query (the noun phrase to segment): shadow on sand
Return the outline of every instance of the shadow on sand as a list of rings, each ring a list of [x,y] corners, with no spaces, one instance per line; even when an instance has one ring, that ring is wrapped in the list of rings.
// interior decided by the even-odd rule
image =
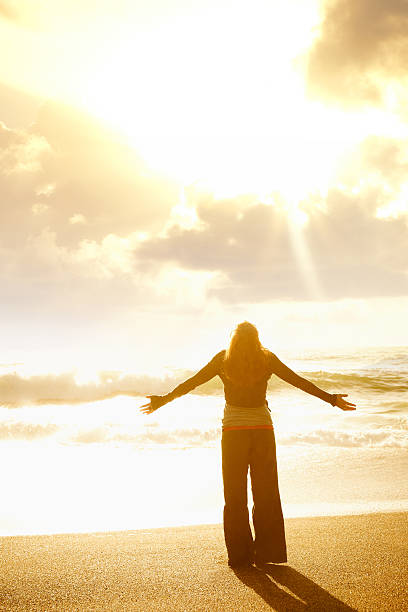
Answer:
[[[348,612],[356,612],[355,609],[342,602],[314,582],[291,567],[274,565],[267,565],[259,568],[253,567],[233,570],[237,577],[246,585],[254,590],[273,609],[279,612],[295,612],[309,610]]]

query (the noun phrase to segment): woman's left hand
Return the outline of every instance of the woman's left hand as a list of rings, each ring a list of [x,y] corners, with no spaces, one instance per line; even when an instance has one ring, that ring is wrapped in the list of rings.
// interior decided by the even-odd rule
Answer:
[[[343,398],[348,396],[348,394],[335,394],[336,398],[335,406],[336,406],[345,411],[354,410],[356,410],[356,405],[343,399]]]
[[[164,405],[163,397],[161,396],[151,395],[153,396],[147,396],[150,400],[149,402],[143,405],[140,409],[142,413],[146,414],[150,414],[155,411],[163,405]]]

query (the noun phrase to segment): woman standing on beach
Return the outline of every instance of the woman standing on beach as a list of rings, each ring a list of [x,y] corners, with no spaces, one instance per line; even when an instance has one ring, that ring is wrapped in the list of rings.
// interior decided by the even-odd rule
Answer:
[[[218,375],[224,384],[225,406],[222,424],[222,468],[225,504],[223,517],[225,541],[228,554],[228,564],[232,567],[250,564],[283,563],[287,561],[284,525],[278,483],[275,440],[273,426],[266,397],[268,379],[274,374],[290,384],[343,410],[355,410],[355,405],[343,399],[347,394],[329,394],[295,373],[279,360],[277,356],[262,346],[255,326],[248,322],[238,324],[234,332],[228,349],[220,352],[201,370],[165,396],[148,396],[150,401],[140,408],[143,413],[150,414],[165,404],[185,394]],[[254,504],[252,514],[255,536],[254,542],[249,521],[247,497],[247,482],[248,466],[250,470],[252,491]]]

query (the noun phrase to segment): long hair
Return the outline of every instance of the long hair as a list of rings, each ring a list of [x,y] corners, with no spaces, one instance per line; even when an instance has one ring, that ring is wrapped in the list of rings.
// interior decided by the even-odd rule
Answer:
[[[257,328],[251,323],[245,321],[236,326],[224,358],[224,370],[226,377],[233,381],[234,383],[244,385],[253,383],[261,379],[266,372],[267,351],[262,345],[259,339]]]

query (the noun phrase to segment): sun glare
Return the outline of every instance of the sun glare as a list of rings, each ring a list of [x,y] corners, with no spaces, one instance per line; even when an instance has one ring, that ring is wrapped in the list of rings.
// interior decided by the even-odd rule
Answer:
[[[104,64],[103,73],[93,79],[86,95],[86,103],[92,112],[115,127],[144,158],[151,167],[172,177],[183,185],[200,182],[217,197],[231,197],[242,193],[267,194],[278,190],[291,205],[299,202],[312,192],[324,195],[334,181],[339,162],[375,127],[377,132],[389,133],[395,126],[388,125],[381,113],[367,114],[363,120],[361,115],[330,109],[306,99],[301,76],[294,68],[290,58],[280,59],[273,63],[259,61],[254,74],[250,74],[257,59],[248,57],[242,64],[240,74],[228,71],[228,58],[225,50],[207,51],[197,61],[197,55],[190,59],[182,44],[172,50],[173,59],[162,65],[165,50],[171,41],[163,34],[160,49],[150,47],[146,41],[142,45],[145,52],[143,64],[135,66],[134,74],[129,74],[127,58],[137,56],[142,52],[134,42],[123,43],[109,62]]]
[[[93,74],[82,94],[82,103],[92,112],[119,130],[153,167],[177,179],[184,185],[198,180],[219,196],[249,193],[264,194],[278,189],[290,200],[298,200],[304,193],[331,175],[338,152],[338,139],[345,133],[340,129],[327,131],[327,121],[321,121],[321,110],[308,105],[304,98],[302,78],[293,61],[310,43],[312,26],[317,17],[308,8],[303,21],[292,19],[293,4],[302,12],[302,2],[276,3],[255,2],[254,15],[240,6],[234,13],[234,27],[231,29],[231,11],[226,9],[196,18],[187,18],[135,35],[131,30],[122,36],[113,53],[100,59],[100,67]],[[224,36],[228,31],[228,45]]]
[[[203,0],[194,10],[171,11],[162,19],[152,19],[151,8],[125,2],[121,12],[115,11],[95,27],[92,11],[82,15],[90,30],[75,28],[77,12],[64,1],[65,20],[55,11],[50,18],[53,25],[42,39],[42,45],[33,45],[35,33],[20,33],[19,44],[33,49],[33,64],[46,67],[41,74],[26,75],[26,87],[82,107],[116,129],[141,155],[152,168],[180,182],[181,187],[195,182],[203,185],[217,197],[229,197],[249,192],[265,199],[277,191],[292,209],[312,193],[324,195],[333,183],[339,163],[368,134],[401,135],[401,123],[392,114],[376,110],[351,113],[308,100],[305,95],[304,73],[306,52],[317,35],[321,17],[319,1],[290,0],[270,2],[255,0],[250,4],[237,2],[232,12],[230,3],[219,0],[216,6]],[[49,69],[49,48],[66,49],[58,75]],[[6,78],[20,88],[24,85],[15,79],[25,71],[16,70]],[[11,27],[3,33],[11,46],[17,32]],[[185,223],[193,223],[190,210],[185,208]],[[181,220],[184,212],[180,206],[177,213]],[[71,223],[82,222],[78,216]]]

